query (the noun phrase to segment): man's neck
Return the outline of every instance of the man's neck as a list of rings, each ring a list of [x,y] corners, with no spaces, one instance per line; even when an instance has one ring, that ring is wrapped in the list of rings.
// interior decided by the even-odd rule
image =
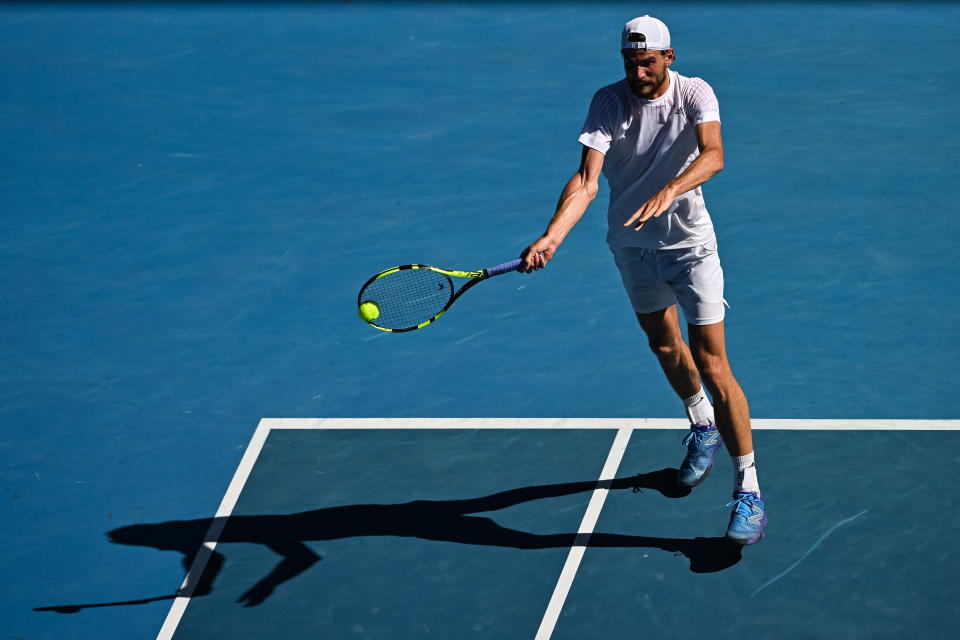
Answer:
[[[647,99],[651,100],[655,100],[665,95],[669,88],[671,80],[669,70],[668,70],[665,75],[664,81],[653,95],[653,96]]]

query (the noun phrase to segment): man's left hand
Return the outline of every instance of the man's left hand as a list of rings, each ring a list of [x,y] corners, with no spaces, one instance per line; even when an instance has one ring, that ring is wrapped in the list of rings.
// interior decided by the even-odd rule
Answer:
[[[676,195],[671,188],[667,186],[643,204],[624,224],[625,227],[635,225],[634,231],[639,231],[642,227],[644,223],[652,217],[658,217],[671,206],[676,197]]]

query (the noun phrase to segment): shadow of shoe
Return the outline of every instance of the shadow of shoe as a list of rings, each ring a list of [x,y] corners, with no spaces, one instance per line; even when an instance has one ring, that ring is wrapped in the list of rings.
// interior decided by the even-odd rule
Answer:
[[[690,494],[691,488],[679,486],[677,479],[679,470],[675,468],[666,468],[660,470],[641,474],[615,481],[614,488],[623,488],[632,487],[635,493],[640,492],[644,489],[649,489],[657,491],[667,498],[681,498]]]
[[[723,537],[706,538],[698,537],[692,540],[682,543],[678,551],[687,557],[690,561],[690,570],[695,573],[711,573],[724,570],[738,563],[742,557],[742,546]]]

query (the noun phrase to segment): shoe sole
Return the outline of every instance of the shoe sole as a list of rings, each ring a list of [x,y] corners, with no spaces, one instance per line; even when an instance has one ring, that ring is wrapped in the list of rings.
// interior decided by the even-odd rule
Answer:
[[[726,536],[727,540],[728,540],[741,546],[746,546],[754,544],[764,539],[765,535],[762,531],[757,537],[745,540],[740,539]]]
[[[742,546],[752,545],[764,539],[765,535],[765,526],[767,522],[766,516],[764,516],[758,536],[745,540],[735,538],[728,535],[726,538],[732,542]]]
[[[709,474],[712,469],[713,465],[712,463],[704,472],[694,483],[691,484],[681,483],[678,478],[677,484],[682,488],[691,489],[697,486],[704,481]]]

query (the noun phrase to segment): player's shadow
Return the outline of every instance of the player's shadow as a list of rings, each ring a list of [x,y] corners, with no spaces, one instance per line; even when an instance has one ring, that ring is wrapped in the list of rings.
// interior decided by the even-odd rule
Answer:
[[[362,536],[399,536],[468,544],[526,549],[565,548],[574,546],[640,548],[656,548],[689,558],[691,572],[702,573],[721,571],[741,560],[741,547],[722,538],[665,538],[606,533],[583,535],[577,533],[535,534],[503,527],[489,518],[470,514],[499,510],[533,500],[569,495],[601,488],[612,489],[654,490],[672,499],[689,494],[676,483],[677,469],[668,469],[613,480],[566,483],[519,488],[479,498],[459,500],[423,500],[397,504],[369,504],[332,507],[285,515],[234,516],[224,519],[212,518],[126,526],[115,529],[107,534],[112,542],[181,552],[188,573],[196,553],[208,538],[218,544],[243,542],[265,545],[282,557],[278,565],[237,600],[248,606],[255,606],[267,599],[277,586],[305,571],[321,559],[304,542]],[[214,550],[200,577],[187,575],[196,582],[187,584],[177,593],[150,598],[117,602],[39,607],[33,610],[73,613],[86,608],[140,604],[174,598],[181,594],[193,597],[210,594],[214,580],[224,564],[224,555]]]

